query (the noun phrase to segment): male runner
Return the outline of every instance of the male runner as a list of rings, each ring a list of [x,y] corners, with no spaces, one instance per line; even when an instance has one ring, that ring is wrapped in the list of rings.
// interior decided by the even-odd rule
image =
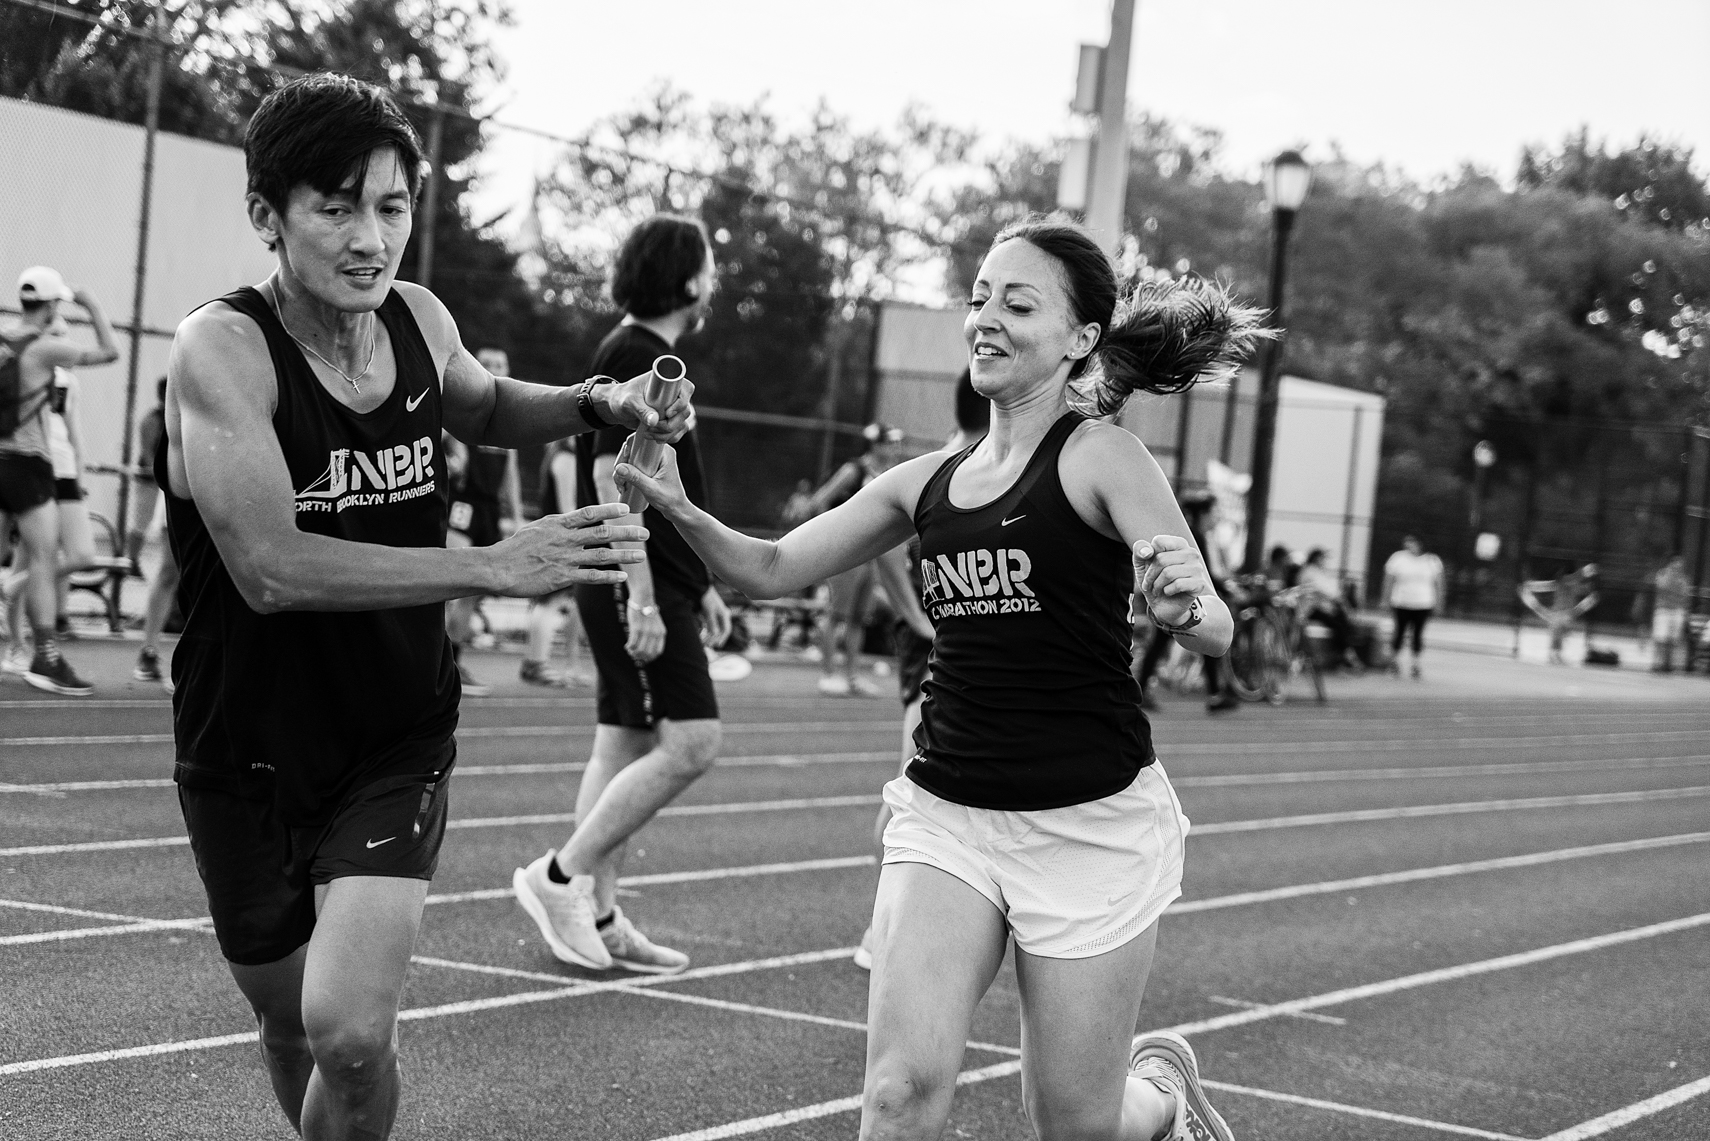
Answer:
[[[48,266],[26,268],[17,281],[22,320],[17,328],[0,335],[0,534],[16,523],[22,544],[14,559],[27,571],[22,587],[27,617],[35,635],[35,649],[23,677],[33,688],[73,696],[88,696],[93,690],[59,653],[56,636],[59,519],[49,428],[55,369],[107,364],[120,357],[113,330],[99,304],[86,291],[69,289],[59,274]],[[50,330],[64,301],[76,302],[88,312],[99,347],[84,349]],[[22,632],[14,628],[11,638],[20,643]]]
[[[498,542],[502,535],[501,518],[508,516],[515,530],[524,523],[515,450],[483,446],[466,447],[452,437],[446,442],[452,486],[447,547],[486,547]],[[492,688],[477,681],[462,660],[462,651],[471,640],[479,596],[454,599],[446,605],[446,631],[452,642],[463,692],[469,696],[486,696]],[[476,360],[493,376],[510,376],[508,354],[502,349],[487,347],[476,350]]]
[[[703,564],[671,524],[649,507],[644,560],[629,564],[625,584],[578,586],[576,599],[598,673],[598,724],[592,754],[576,800],[577,827],[562,847],[515,871],[512,887],[557,959],[593,969],[619,968],[646,973],[672,973],[686,968],[688,955],[652,943],[625,918],[615,899],[617,877],[628,839],[714,763],[722,734],[704,646],[721,644],[730,634],[730,616]],[[643,222],[626,238],[613,269],[612,294],[626,316],[602,342],[594,358],[595,371],[646,370],[683,335],[701,329],[711,303],[716,271],[704,230],[697,221],[661,213]],[[612,474],[627,432],[602,430],[578,450],[578,497],[585,504],[619,500]],[[675,447],[689,497],[704,504],[704,481],[695,433],[689,432]]]
[[[446,549],[442,426],[467,443],[513,446],[579,433],[602,423],[650,424],[667,438],[690,424],[686,399],[657,416],[645,409],[644,380],[558,389],[494,377],[462,348],[452,317],[428,290],[393,280],[409,235],[422,164],[420,140],[383,90],[341,75],[318,74],[288,83],[264,99],[246,131],[247,215],[279,266],[259,288],[242,288],[194,312],[178,327],[166,390],[168,447],[156,463],[181,576],[186,625],[172,662],[179,798],[221,949],[258,1019],[263,1060],[284,1113],[306,1139],[387,1137],[401,1095],[395,1030],[399,997],[445,825],[460,692],[442,616],[444,601],[482,592],[530,597],[573,583],[617,580],[633,552],[593,546],[646,533],[612,523],[621,509],[604,507],[543,519],[490,548]]]

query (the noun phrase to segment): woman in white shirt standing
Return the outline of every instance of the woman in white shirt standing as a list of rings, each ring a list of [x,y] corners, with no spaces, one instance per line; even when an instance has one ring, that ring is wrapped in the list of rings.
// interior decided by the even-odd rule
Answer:
[[[1412,656],[1411,677],[1421,678],[1420,658],[1425,624],[1441,600],[1444,590],[1444,568],[1439,556],[1425,552],[1422,542],[1412,534],[1403,538],[1403,548],[1390,556],[1384,567],[1383,597],[1392,610],[1394,621],[1391,672],[1399,672],[1399,659],[1404,640],[1410,630]]]

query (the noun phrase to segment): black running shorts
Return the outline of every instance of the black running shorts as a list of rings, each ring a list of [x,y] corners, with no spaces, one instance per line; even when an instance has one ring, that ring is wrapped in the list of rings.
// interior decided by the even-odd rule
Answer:
[[[928,675],[929,656],[933,644],[931,640],[920,637],[908,624],[899,620],[893,630],[893,642],[896,648],[896,661],[899,683],[899,695],[903,705],[907,706],[920,698],[924,681]]]
[[[666,589],[655,594],[666,629],[665,647],[658,658],[639,666],[625,650],[628,633],[627,587],[622,585],[578,585],[575,598],[597,671],[597,711],[599,724],[651,730],[661,718],[676,721],[718,719],[718,705],[701,638],[698,603]]]
[[[55,480],[55,499],[59,502],[78,502],[84,500],[84,490],[75,478]]]
[[[449,772],[455,758],[455,744],[433,745],[442,755],[440,764],[425,758],[423,768],[440,773],[437,780],[417,775],[386,777],[354,790],[324,827],[292,828],[279,821],[272,802],[246,799],[217,789],[179,786],[179,800],[222,953],[232,964],[259,965],[276,962],[308,942],[315,925],[315,887],[338,878],[357,875],[432,880],[447,820]]]
[[[0,454],[0,513],[19,516],[55,499],[55,482],[52,464],[44,457],[7,452]]]

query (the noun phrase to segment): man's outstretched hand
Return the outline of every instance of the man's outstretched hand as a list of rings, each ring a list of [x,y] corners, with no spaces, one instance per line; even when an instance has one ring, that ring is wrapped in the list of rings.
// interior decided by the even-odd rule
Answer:
[[[642,542],[649,536],[646,527],[611,523],[629,512],[621,503],[592,505],[567,514],[546,516],[518,529],[513,535],[487,550],[498,563],[500,587],[495,593],[517,597],[540,597],[577,584],[615,584],[627,580],[622,565],[641,561],[646,555],[638,548],[613,549],[605,545],[614,542]]]
[[[639,431],[669,443],[674,443],[695,426],[695,416],[691,401],[695,385],[686,379],[678,383],[673,398],[664,410],[655,410],[646,401],[646,392],[652,371],[619,383],[601,384],[593,388],[590,398],[600,405],[600,413],[610,422]]]

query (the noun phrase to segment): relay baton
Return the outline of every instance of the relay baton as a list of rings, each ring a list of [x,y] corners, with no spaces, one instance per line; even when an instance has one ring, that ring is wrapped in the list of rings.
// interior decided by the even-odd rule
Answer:
[[[686,366],[678,356],[666,354],[656,358],[645,394],[646,401],[654,410],[662,413],[669,405],[686,376]],[[628,463],[649,476],[656,474],[661,464],[663,443],[656,439],[643,436],[639,432],[631,434],[628,443]],[[644,492],[637,486],[631,485],[625,489],[623,501],[631,513],[640,513],[648,505]]]

